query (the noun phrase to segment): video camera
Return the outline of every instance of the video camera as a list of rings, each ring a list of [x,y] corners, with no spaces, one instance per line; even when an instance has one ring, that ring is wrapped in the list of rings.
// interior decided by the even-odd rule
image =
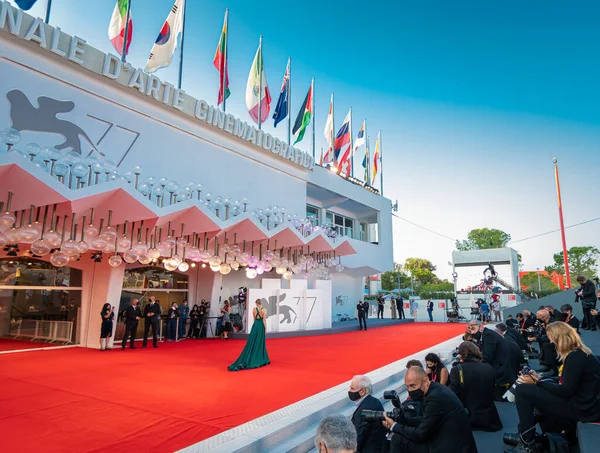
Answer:
[[[393,390],[389,390],[384,392],[383,396],[385,400],[390,400],[394,406],[393,410],[389,412],[368,410],[363,410],[362,414],[367,422],[383,421],[385,415],[396,422],[405,424],[411,426],[416,426],[422,420],[422,403],[418,401],[414,401],[409,399],[402,402],[400,400],[397,391]]]

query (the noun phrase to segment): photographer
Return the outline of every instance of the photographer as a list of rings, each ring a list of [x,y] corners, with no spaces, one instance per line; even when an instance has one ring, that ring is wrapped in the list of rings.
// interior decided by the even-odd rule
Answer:
[[[503,428],[494,400],[495,372],[489,364],[481,362],[482,355],[478,347],[470,342],[463,342],[458,348],[458,355],[450,374],[450,388],[459,398],[467,411],[471,426],[473,430],[478,430],[494,432]]]
[[[573,315],[573,307],[569,304],[565,304],[561,306],[561,311],[563,315],[563,321],[568,324],[576,330],[579,335],[580,333],[579,328],[580,324],[578,318]]]
[[[411,401],[422,401],[422,420],[414,427],[405,425],[401,422],[396,422],[386,415],[384,417],[383,425],[392,432],[391,441],[391,453],[397,452],[408,453],[445,453],[449,452],[464,453],[476,453],[477,449],[467,415],[462,404],[455,394],[447,387],[435,382],[430,382],[424,370],[415,366],[408,369],[405,374],[405,382]]]
[[[513,452],[525,453],[537,451],[536,440],[536,417],[534,412],[538,412],[546,419],[553,418],[555,428],[559,424],[582,422],[600,422],[600,400],[598,400],[598,385],[600,377],[600,362],[582,342],[580,337],[573,328],[563,322],[556,322],[547,325],[547,334],[550,341],[556,345],[556,349],[563,363],[558,383],[541,379],[539,375],[532,371],[519,377],[518,384],[512,391],[515,397],[516,406],[519,417],[519,441]],[[505,435],[505,442],[511,435]]]
[[[356,409],[353,414],[351,420],[356,429],[358,446],[357,451],[361,453],[379,453],[385,451],[386,439],[386,435],[385,431],[379,423],[370,422],[366,420],[363,414],[363,410],[383,411],[383,406],[381,402],[371,395],[372,391],[372,385],[370,379],[366,376],[359,375],[354,377],[351,382],[348,394],[349,399],[356,404]]]
[[[597,330],[595,317],[592,315],[591,310],[595,310],[597,301],[596,290],[594,282],[589,280],[583,276],[577,276],[577,282],[581,284],[580,288],[575,291],[576,297],[580,299],[582,303],[583,314],[584,316],[582,329],[595,331]]]
[[[333,415],[327,417],[320,422],[314,440],[317,453],[353,453],[357,450],[356,431],[351,422],[345,417],[341,415]]]
[[[538,342],[541,353],[541,357],[540,361],[543,362],[544,366],[540,371],[547,373],[544,377],[556,376],[558,373],[558,368],[559,364],[557,359],[555,346],[550,341],[546,334],[546,328],[550,323],[550,313],[545,309],[536,312],[537,322],[533,329],[529,333],[528,340],[531,342]]]

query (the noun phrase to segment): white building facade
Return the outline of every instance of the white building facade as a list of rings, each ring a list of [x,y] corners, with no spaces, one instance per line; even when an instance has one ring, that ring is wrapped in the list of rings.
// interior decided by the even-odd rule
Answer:
[[[106,302],[121,310],[135,297],[145,302],[151,294],[160,300],[164,312],[173,303],[211,301],[209,337],[224,300],[232,302],[234,312],[244,316],[237,298],[241,288],[248,288],[248,300],[255,296],[269,301],[270,331],[328,328],[341,315],[354,316],[356,301],[364,296],[365,277],[393,268],[391,201],[315,164],[314,156],[256,129],[249,119],[238,119],[170,85],[86,44],[84,39],[67,34],[0,1],[0,130],[16,129],[18,136],[5,131],[0,151],[0,200],[4,201],[0,257],[0,335],[55,339],[98,348],[101,309]],[[68,240],[86,243],[63,265],[60,253],[69,252]],[[48,238],[59,237],[47,253],[32,245]],[[152,248],[161,252],[158,257],[147,256]],[[119,326],[116,322],[114,339],[119,339]]]

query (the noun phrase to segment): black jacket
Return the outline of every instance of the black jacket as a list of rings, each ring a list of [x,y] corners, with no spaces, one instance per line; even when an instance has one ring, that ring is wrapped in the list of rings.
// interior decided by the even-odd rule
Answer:
[[[353,414],[351,419],[357,431],[357,453],[383,453],[386,440],[386,431],[381,422],[366,422],[362,412],[364,410],[384,411],[383,406],[381,402],[371,395],[367,395],[361,402]]]
[[[582,302],[582,306],[585,308],[595,307],[595,304],[597,300],[596,292],[596,288],[594,282],[590,280],[587,280],[586,283],[581,285],[580,288],[582,294],[581,298]]]
[[[496,385],[503,385],[511,382],[511,370],[506,370],[505,366],[507,362],[509,351],[505,340],[502,336],[490,329],[484,328],[482,335],[482,342],[483,362],[488,363],[491,365],[495,372],[496,378]]]
[[[394,436],[400,435],[415,443],[425,444],[429,453],[477,453],[477,449],[467,415],[462,403],[458,398],[448,387],[432,382],[423,400],[423,419],[417,427],[413,427],[397,424],[393,425]]]
[[[588,356],[581,350],[574,350],[565,358],[562,374],[562,383],[558,384],[548,381],[540,381],[538,385],[553,394],[566,399],[576,408],[579,421],[586,422],[600,422],[600,401],[598,397],[600,382],[600,362],[597,357],[592,354]]]
[[[366,315],[366,311],[368,308],[362,303],[358,303],[357,306],[357,314],[359,318],[361,317],[365,317]]]
[[[494,432],[502,429],[502,424],[495,404],[494,397],[495,375],[493,368],[489,364],[475,361],[467,361],[455,365],[450,372],[450,388],[459,398],[467,410],[471,426],[474,430],[478,430]],[[460,368],[462,368],[462,384],[460,377]]]
[[[508,383],[512,385],[516,381],[521,368],[521,364],[523,361],[523,357],[522,350],[517,342],[513,338],[509,337],[508,338],[504,337],[505,342],[507,346],[508,355],[504,369],[505,369],[504,375],[508,379]]]
[[[521,351],[526,350],[526,352],[529,348],[527,343],[524,337],[517,330],[509,328],[506,332],[505,335],[505,339],[511,339],[515,341],[518,345]]]
[[[160,320],[161,308],[159,304],[155,302],[152,304],[147,304],[144,308],[144,318],[151,322],[157,322]],[[148,316],[150,312],[155,314],[152,316]]]
[[[124,319],[125,324],[136,325],[138,324],[138,319],[135,318],[140,318],[142,317],[142,313],[139,307],[139,306],[130,306],[125,310]]]
[[[572,327],[579,333],[580,333],[580,323],[577,317],[576,317],[572,315],[570,318],[566,318],[565,321],[568,324]]]

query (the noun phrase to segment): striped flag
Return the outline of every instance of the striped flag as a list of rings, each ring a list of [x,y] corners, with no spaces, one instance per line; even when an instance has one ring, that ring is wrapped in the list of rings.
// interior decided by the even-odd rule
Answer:
[[[355,141],[354,142],[354,152],[357,152],[356,151],[360,146],[365,145],[365,124],[366,120],[365,120],[362,125],[357,135],[357,137]]]
[[[290,78],[290,62],[289,59],[284,76],[281,89],[279,98],[273,115],[274,123],[274,128],[280,122],[287,117],[288,113],[289,91],[288,87]]]
[[[118,0],[114,8],[108,31],[109,38],[115,49],[119,55],[122,55],[124,44],[124,40],[128,11],[130,8],[129,4],[131,0]],[[129,24],[127,28],[127,40],[125,52],[126,56],[128,54],[128,50],[131,43],[133,31],[133,22],[131,13],[129,10]]]
[[[161,68],[168,67],[171,63],[172,57],[177,47],[178,36],[183,30],[185,5],[185,0],[176,0],[171,10],[158,35],[150,53],[145,69],[145,72],[152,73]]]
[[[337,167],[341,169],[343,173],[350,174],[350,164],[351,166],[350,156],[352,156],[350,143],[351,141],[351,108],[337,133],[334,143],[334,150],[335,160],[337,163]],[[345,147],[344,153],[340,156],[341,151]]]
[[[334,136],[335,130],[334,132],[333,99],[333,94],[332,92],[330,103],[329,113],[328,114],[324,132],[327,142],[329,146],[327,151],[324,157],[324,163],[326,164],[334,162],[334,154],[333,150]]]
[[[218,105],[222,104],[230,95],[227,60],[227,44],[228,10],[226,10],[224,22],[219,42],[213,60],[213,65],[219,72],[219,80]]]
[[[312,109],[312,105],[314,78],[311,85],[303,103],[301,107],[293,127],[292,133],[297,136],[294,145],[303,139],[306,129],[310,122],[313,114]]]
[[[266,75],[264,71],[264,63],[262,55],[262,37],[258,48],[249,74],[246,91],[246,106],[252,119],[257,123],[262,124],[268,117],[270,109],[271,97],[267,83]],[[260,102],[260,122],[258,116],[259,106]]]
[[[373,174],[372,181],[375,181],[375,179],[378,173],[379,168],[378,168],[380,157],[379,148],[380,136],[379,133],[376,142],[374,154],[373,159]]]

